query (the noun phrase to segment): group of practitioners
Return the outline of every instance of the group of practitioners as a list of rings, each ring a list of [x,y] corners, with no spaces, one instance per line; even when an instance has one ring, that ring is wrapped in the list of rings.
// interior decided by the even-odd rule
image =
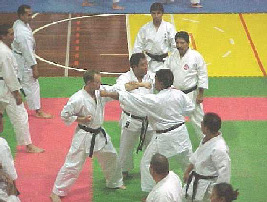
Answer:
[[[113,86],[101,85],[101,73],[95,70],[87,70],[83,76],[84,84],[83,88],[71,96],[61,112],[61,117],[65,124],[70,126],[74,121],[78,123],[70,148],[63,165],[57,175],[50,197],[53,202],[60,202],[61,198],[67,195],[71,187],[75,183],[87,157],[97,158],[105,177],[107,189],[127,189],[122,180],[127,178],[134,167],[134,153],[142,151],[143,154],[140,165],[142,191],[149,194],[143,201],[153,202],[182,201],[201,201],[224,202],[235,200],[238,194],[230,185],[231,169],[231,163],[228,146],[224,140],[220,131],[221,125],[221,119],[218,114],[211,112],[204,114],[202,105],[205,89],[208,89],[208,78],[206,64],[200,53],[189,48],[189,34],[184,31],[177,32],[172,24],[163,20],[164,9],[162,3],[152,3],[150,11],[153,20],[142,27],[137,35],[130,61],[130,70],[118,77],[117,82]],[[12,27],[8,25],[0,25],[0,129],[3,129],[2,112],[6,111],[15,129],[18,145],[25,145],[28,152],[44,152],[44,150],[32,144],[29,131],[28,115],[22,101],[21,91],[25,94],[29,109],[35,110],[37,118],[52,118],[52,116],[42,111],[40,103],[40,90],[38,80],[38,69],[34,53],[35,47],[35,42],[29,23],[32,13],[30,6],[23,5],[18,8],[18,19]],[[20,201],[15,181],[17,176],[9,146],[4,139],[0,137],[0,201]],[[120,123],[121,128],[120,151],[118,155],[109,135],[102,126],[104,121],[104,109],[105,103],[114,99],[119,100],[122,111]],[[189,117],[200,143],[198,148],[193,154],[192,146],[185,123],[185,116]],[[184,172],[183,181],[185,183],[183,187],[179,176],[169,169],[169,158],[174,158],[178,167],[182,168]]]

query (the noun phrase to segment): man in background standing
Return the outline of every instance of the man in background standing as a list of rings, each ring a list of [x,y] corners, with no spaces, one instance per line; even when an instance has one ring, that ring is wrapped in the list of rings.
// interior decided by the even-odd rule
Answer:
[[[13,26],[14,32],[14,40],[12,46],[13,52],[18,64],[19,69],[18,76],[26,97],[27,103],[30,110],[35,110],[36,114],[34,115],[39,118],[49,119],[52,118],[52,115],[46,113],[41,110],[40,95],[40,88],[38,79],[39,75],[37,63],[35,56],[35,40],[33,36],[32,30],[29,25],[32,18],[32,11],[30,6],[26,5],[22,5],[18,8],[17,12],[19,20],[15,21]]]

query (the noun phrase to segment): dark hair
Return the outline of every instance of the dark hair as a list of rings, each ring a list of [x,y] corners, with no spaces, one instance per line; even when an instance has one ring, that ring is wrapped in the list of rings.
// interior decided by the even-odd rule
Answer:
[[[214,134],[218,132],[221,127],[221,119],[218,114],[210,112],[208,113],[206,113],[203,118],[203,122],[204,126],[208,128],[212,134]]]
[[[158,153],[157,153],[153,155],[151,160],[150,165],[153,170],[154,171],[158,174],[168,174],[169,172],[169,164],[168,160],[165,156]]]
[[[152,13],[152,11],[162,11],[160,12],[164,13],[164,9],[162,3],[153,3],[150,8],[150,13]]]
[[[100,74],[100,72],[96,70],[88,70],[84,73],[83,78],[84,82],[86,85],[88,81],[94,81],[94,77],[96,74]]]
[[[25,13],[25,9],[30,9],[32,8],[28,5],[22,4],[24,5],[19,6],[18,10],[17,11],[18,16],[26,14]]]
[[[188,44],[189,42],[189,34],[188,33],[184,31],[179,31],[181,32],[177,32],[175,36],[175,40],[176,42],[177,38],[183,38]]]
[[[8,32],[8,30],[12,28],[12,25],[10,24],[0,24],[0,39],[1,41],[3,36],[7,36]]]
[[[234,191],[232,185],[231,185],[227,183],[217,183],[219,184],[215,184],[213,188],[215,191],[217,195],[217,196],[221,198],[221,197],[225,199],[226,202],[232,202],[232,201],[237,199],[238,193],[239,195],[238,189]]]
[[[174,79],[173,72],[172,74],[171,70],[167,69],[161,69],[156,72],[156,76],[159,82],[162,83],[164,89],[168,88],[169,87],[173,84]]]
[[[143,53],[136,53],[132,54],[132,55],[130,59],[130,67],[137,66],[138,66],[139,63],[141,58],[146,58],[145,54]]]

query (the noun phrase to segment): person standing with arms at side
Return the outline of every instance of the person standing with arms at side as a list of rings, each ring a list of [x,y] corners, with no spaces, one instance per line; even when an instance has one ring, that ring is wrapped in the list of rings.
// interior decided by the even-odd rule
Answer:
[[[57,202],[61,201],[60,197],[66,196],[70,188],[76,181],[87,157],[96,157],[104,173],[106,181],[106,187],[110,188],[127,189],[123,184],[123,180],[120,162],[115,148],[114,148],[110,137],[102,127],[104,120],[104,107],[106,102],[110,100],[110,99],[100,97],[100,87],[104,88],[101,84],[101,76],[99,72],[92,70],[87,70],[84,74],[83,78],[85,86],[73,95],[71,97],[68,102],[64,107],[61,113],[61,117],[65,124],[69,125],[75,122],[78,122],[69,152],[66,157],[65,162],[58,174],[50,197],[53,202]]]
[[[41,107],[40,98],[40,88],[38,79],[39,77],[37,62],[35,56],[35,40],[33,36],[32,30],[29,25],[29,23],[32,19],[32,11],[30,6],[26,5],[21,5],[18,9],[17,13],[19,19],[15,21],[13,26],[14,32],[14,40],[12,44],[12,48],[13,52],[18,64],[19,69],[18,76],[26,97],[27,103],[30,110],[35,110],[36,114],[34,115],[39,118],[49,119],[53,116],[42,111]]]
[[[158,70],[162,68],[165,60],[168,56],[168,52],[173,52],[175,49],[175,39],[174,39],[176,31],[175,27],[170,23],[163,20],[162,17],[164,13],[164,9],[162,3],[153,3],[150,8],[150,12],[153,20],[144,25],[139,31],[136,37],[133,50],[133,53],[139,53],[144,52],[147,56],[148,66],[148,70],[154,73]]]
[[[126,107],[122,112],[121,117],[120,123],[121,127],[120,150],[120,161],[122,165],[122,170],[124,177],[128,177],[128,172],[134,168],[134,163],[133,156],[134,148],[138,140],[143,127],[146,116],[142,116],[142,114],[136,112],[136,111]],[[134,94],[152,94],[153,92],[154,77],[147,71],[147,61],[146,57],[144,53],[133,53],[130,59],[130,71],[124,73],[118,78],[114,87],[121,90],[127,91]],[[152,126],[148,126],[145,136],[144,144],[143,151],[149,143],[153,134]]]
[[[184,185],[185,201],[209,201],[212,189],[214,184],[223,182],[228,183],[230,182],[231,172],[231,162],[229,154],[229,149],[220,131],[221,125],[221,118],[215,113],[206,113],[203,119],[201,127],[203,132],[205,136],[200,143],[199,147],[195,151],[190,158],[190,163],[188,167],[184,173],[184,182],[188,184]]]
[[[181,31],[176,33],[175,37],[176,45],[177,49],[171,54],[164,64],[164,68],[168,68],[173,72],[174,76],[174,81],[173,85],[177,88],[182,91],[189,96],[195,105],[194,112],[190,115],[190,119],[195,130],[195,133],[200,141],[204,136],[201,130],[201,122],[203,119],[204,113],[203,108],[204,90],[208,88],[208,77],[206,64],[203,58],[199,52],[195,50],[189,49],[189,35],[186,31]]]
[[[26,145],[26,151],[30,153],[37,153],[44,152],[44,150],[33,145],[31,139],[30,130],[29,132],[28,114],[24,106],[19,90],[21,87],[18,81],[16,76],[17,64],[13,54],[9,47],[14,37],[14,33],[11,25],[7,25],[3,24],[5,25],[0,25],[0,102],[1,100],[0,107],[1,107],[0,111],[2,112],[6,110],[8,116],[14,128],[16,135],[17,145]]]
[[[169,171],[169,164],[168,160],[165,156],[158,153],[156,153],[152,158],[150,164],[150,173],[156,183],[156,184],[151,191],[146,199],[146,202],[182,202],[182,183],[178,175],[176,175],[173,171]]]

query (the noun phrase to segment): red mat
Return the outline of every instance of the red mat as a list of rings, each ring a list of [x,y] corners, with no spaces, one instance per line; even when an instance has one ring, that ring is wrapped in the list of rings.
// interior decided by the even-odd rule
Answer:
[[[70,146],[75,126],[75,124],[69,127],[64,125],[59,116],[60,113],[67,100],[66,98],[49,98],[41,100],[44,110],[53,114],[55,119],[49,120],[37,119],[30,115],[29,117],[30,123],[30,129],[33,141],[37,145],[46,149],[46,152],[41,154],[26,154],[24,148],[19,148],[17,153],[15,165],[19,176],[17,183],[21,193],[20,197],[22,201],[29,202],[34,202],[39,201],[43,202],[50,201],[49,196],[52,189],[55,178],[64,161],[66,155]],[[205,112],[216,112],[221,116],[224,121],[240,121],[245,120],[249,121],[254,120],[267,120],[267,98],[205,98],[204,103]],[[79,178],[70,191],[69,195],[62,200],[66,202],[91,201],[92,199],[92,169],[89,157],[79,177]],[[106,121],[118,121],[120,116],[121,110],[118,101],[113,101],[107,104],[105,118]]]
[[[25,153],[24,147],[19,147],[16,156],[15,164],[18,174],[18,178],[17,182],[18,188],[21,193],[20,198],[22,202],[50,202],[49,196],[51,192],[55,179],[59,170],[63,164],[67,153],[69,149],[76,124],[67,127],[60,119],[60,113],[67,100],[68,99],[42,99],[42,105],[44,110],[54,115],[54,119],[46,120],[42,119],[38,119],[30,115],[29,116],[30,127],[33,143],[45,149],[45,153],[39,154],[31,154]],[[79,178],[72,187],[67,197],[63,198],[64,202],[92,201],[92,168],[90,159],[88,158],[80,175]]]

